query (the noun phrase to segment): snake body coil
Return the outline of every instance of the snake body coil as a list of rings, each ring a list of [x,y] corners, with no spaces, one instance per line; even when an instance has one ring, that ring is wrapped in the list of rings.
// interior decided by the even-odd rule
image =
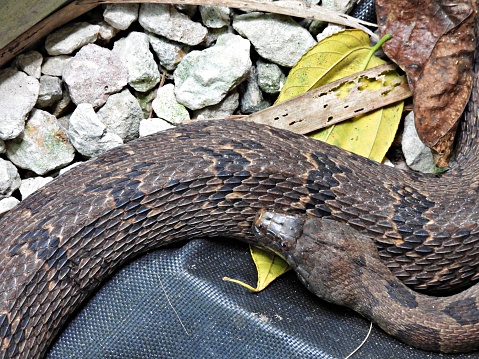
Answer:
[[[141,253],[176,241],[198,237],[229,237],[276,248],[278,244],[269,237],[255,237],[251,228],[258,211],[270,210],[313,218],[325,218],[347,224],[375,242],[381,262],[368,240],[360,251],[368,255],[343,259],[348,244],[310,238],[308,230],[299,239],[320,251],[315,256],[302,251],[296,253],[294,265],[303,281],[316,293],[328,300],[349,306],[376,322],[399,339],[422,348],[450,352],[479,349],[479,284],[475,284],[479,276],[479,172],[477,120],[478,87],[477,68],[472,97],[463,127],[463,137],[459,140],[458,164],[443,176],[430,176],[395,170],[302,136],[256,124],[234,121],[195,122],[131,142],[71,170],[28,198],[0,219],[0,358],[38,358],[42,356],[71,313],[119,266]],[[324,276],[345,271],[356,271],[358,285],[325,293],[312,273]],[[450,297],[429,297],[410,291],[397,282],[396,277],[413,289],[435,293],[459,290],[472,285],[469,289]],[[321,275],[316,260],[326,260],[334,269]],[[337,256],[338,261],[322,251],[324,241]],[[380,275],[371,281],[369,274]],[[383,262],[395,276],[390,275]],[[400,322],[394,318],[408,318]]]
[[[456,288],[470,283],[477,278],[479,261],[479,216],[477,194],[479,183],[473,167],[462,171],[453,170],[444,177],[423,176],[386,167],[302,136],[250,123],[223,120],[189,124],[129,143],[71,170],[28,198],[0,219],[0,357],[40,358],[73,310],[118,266],[140,253],[174,241],[201,236],[221,236],[256,242],[250,227],[258,210],[269,209],[315,217],[325,217],[348,223],[376,241],[380,255],[394,273],[416,288]],[[473,326],[476,336],[479,317],[476,299],[470,299],[462,315],[450,315],[461,326]],[[436,341],[456,341],[453,332],[448,339],[435,337]]]

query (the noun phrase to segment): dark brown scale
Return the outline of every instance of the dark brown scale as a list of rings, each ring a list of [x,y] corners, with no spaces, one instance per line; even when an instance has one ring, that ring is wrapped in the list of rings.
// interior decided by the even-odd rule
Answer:
[[[0,326],[2,357],[40,357],[68,316],[115,268],[138,254],[171,242],[199,236],[228,237],[254,242],[251,232],[252,221],[258,210],[266,208],[319,217],[324,216],[347,222],[376,240],[386,261],[399,278],[417,288],[457,288],[469,284],[478,272],[478,261],[467,256],[469,252],[477,252],[477,222],[479,215],[475,205],[449,213],[446,208],[463,206],[431,189],[446,182],[452,194],[463,190],[461,177],[447,176],[439,178],[397,171],[298,135],[254,124],[232,121],[216,121],[191,124],[132,142],[70,171],[27,199],[0,219]],[[437,215],[450,220],[439,232],[439,241],[431,229]],[[392,231],[398,234],[394,239],[384,234]],[[435,209],[434,216],[430,216],[431,208]]]

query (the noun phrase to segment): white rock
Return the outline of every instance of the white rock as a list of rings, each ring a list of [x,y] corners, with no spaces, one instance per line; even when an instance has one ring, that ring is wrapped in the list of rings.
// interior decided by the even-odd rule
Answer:
[[[207,33],[207,29],[199,23],[193,21],[186,15],[176,10],[174,6],[166,4],[141,4],[139,15],[139,21],[142,27],[149,31],[167,38],[171,40],[191,45],[197,45],[205,39]]]
[[[6,147],[5,143],[1,138],[0,141],[0,154],[2,154],[6,151]]]
[[[298,24],[288,16],[274,14],[252,13],[235,16],[233,24],[234,29],[242,35],[250,40],[258,54],[264,58],[282,66],[290,67],[294,66],[304,53],[306,53],[316,42],[309,32]]]
[[[316,38],[318,42],[327,37],[344,30],[345,28],[344,26],[333,24],[329,24],[323,31],[316,36]]]
[[[270,94],[274,94],[279,93],[283,86],[285,81],[285,76],[281,69],[278,65],[264,61],[260,59],[256,64],[258,79],[258,84],[261,90],[265,92]]]
[[[204,25],[209,28],[221,28],[229,25],[230,21],[230,16],[231,12],[230,8],[223,6],[199,6],[200,14]]]
[[[41,75],[41,67],[43,60],[43,56],[37,51],[29,51],[25,53],[17,56],[14,61],[14,65],[20,70],[24,72],[28,75],[39,79]]]
[[[26,123],[25,129],[23,135],[6,143],[6,154],[9,160],[13,162],[18,167],[30,170],[40,175],[42,175],[52,170],[63,167],[68,164],[73,160],[75,152],[65,133],[61,130],[57,119],[52,115],[45,111],[34,109],[31,113],[30,117]]]
[[[213,46],[219,37],[220,36],[227,33],[236,34],[236,31],[230,26],[226,26],[228,27],[216,28],[210,28],[203,44],[207,48]]]
[[[121,139],[118,135],[106,132],[106,126],[100,121],[91,104],[79,104],[69,119],[69,127],[67,133],[70,140],[79,153],[88,157],[95,157],[102,153],[123,143]]]
[[[54,179],[51,177],[33,177],[26,179],[22,180],[22,182],[20,186],[20,191],[22,198],[22,200],[26,199],[27,197],[37,190],[41,188]]]
[[[112,26],[106,22],[105,21],[101,21],[96,24],[100,26],[99,35],[98,39],[103,43],[108,43],[111,39],[117,35],[120,30],[117,29]]]
[[[20,135],[24,128],[24,124],[28,114],[31,111],[37,100],[40,85],[37,79],[13,68],[8,68],[0,71],[0,139],[7,140],[12,139]]]
[[[67,133],[69,126],[69,121],[72,114],[73,113],[70,113],[66,115],[61,117],[58,117],[57,120],[60,125],[61,128]]]
[[[117,54],[128,70],[128,82],[136,91],[146,92],[155,86],[160,80],[161,76],[155,61],[153,55],[149,49],[149,39],[146,34],[138,32],[131,32],[126,38],[122,38],[115,42],[113,49],[113,53]]]
[[[13,197],[9,197],[0,200],[0,214],[5,213],[14,208],[20,201],[17,199]]]
[[[190,119],[187,109],[176,101],[173,84],[168,84],[158,89],[156,99],[152,101],[152,106],[158,118],[165,120],[170,123],[175,124],[179,124],[185,121]]]
[[[128,70],[120,60],[118,56],[108,49],[92,44],[83,47],[65,66],[63,73],[63,79],[67,86],[72,100],[76,104],[89,103],[96,107],[103,105],[110,94],[121,91],[128,82]]]
[[[337,28],[340,27],[342,31],[346,28],[342,26],[318,20],[312,20],[310,24],[307,28],[313,34],[317,34],[317,41],[319,41],[325,37],[334,33],[338,32]],[[350,13],[350,11],[353,7],[355,3],[359,3],[359,0],[321,0],[321,6],[336,12],[344,14]],[[321,31],[326,25],[326,29],[321,32]]]
[[[40,77],[40,85],[39,94],[36,105],[39,108],[44,108],[49,106],[60,100],[63,96],[62,89],[62,83],[59,78],[54,76],[45,75]]]
[[[60,55],[54,56],[45,57],[41,70],[42,73],[46,75],[55,76],[61,77],[65,66],[72,58],[72,56],[66,55]]]
[[[171,128],[175,127],[169,123],[168,122],[158,118],[149,118],[147,119],[143,119],[140,123],[140,130],[139,128],[140,137],[142,137]]]
[[[230,93],[219,103],[215,105],[206,107],[198,110],[194,111],[193,118],[203,119],[210,118],[222,118],[227,117],[233,115],[235,111],[239,105],[239,94],[236,89]]]
[[[71,169],[81,164],[85,162],[83,162],[79,161],[81,162],[77,162],[73,163],[70,165],[61,169],[60,168],[59,175],[61,175],[67,172]]]
[[[325,6],[324,7],[334,11],[337,12],[345,14],[350,12],[350,11],[353,7],[357,1],[355,0],[322,0],[321,2],[321,6]]]
[[[21,183],[21,179],[16,167],[9,161],[3,160],[5,159],[0,158],[0,199],[8,197],[17,189],[18,189]]]
[[[99,110],[97,114],[100,120],[106,127],[108,132],[116,134],[125,142],[132,140],[139,137],[139,128],[140,122],[143,118],[142,110],[136,98],[132,95],[128,89],[126,89],[121,92],[110,96],[105,105]]]
[[[105,21],[115,28],[121,30],[126,30],[132,23],[138,19],[139,4],[107,4],[103,14]]]
[[[224,34],[219,37],[215,46],[201,51],[193,51],[186,55],[180,63],[174,73],[175,85],[176,83],[175,92],[177,101],[189,108],[195,110],[208,106],[214,105],[220,102],[230,90],[234,88],[246,78],[251,67],[250,52],[250,42],[237,35],[229,34]]]
[[[49,55],[71,54],[71,53],[87,44],[95,42],[98,37],[100,26],[91,24],[84,22],[75,23],[66,25],[48,36],[45,43],[45,47]]]
[[[163,37],[158,37],[152,33],[148,33],[150,43],[159,60],[161,66],[171,71],[175,69],[177,65],[189,51],[190,47],[187,45],[169,40]]]
[[[405,117],[404,128],[401,144],[403,153],[405,157],[407,165],[414,170],[426,173],[435,173],[435,165],[431,149],[426,146],[420,139],[417,133],[414,122],[414,113],[412,112]]]
[[[264,100],[263,95],[259,87],[257,79],[257,72],[255,67],[252,67],[250,71],[249,75],[246,81],[239,86],[239,90],[242,95],[240,101],[240,110],[242,114],[251,114],[258,111],[266,108],[270,106],[270,103]]]

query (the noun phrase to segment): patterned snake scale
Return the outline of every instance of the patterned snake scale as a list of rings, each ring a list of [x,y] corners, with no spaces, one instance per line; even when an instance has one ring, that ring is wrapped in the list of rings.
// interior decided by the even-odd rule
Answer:
[[[0,218],[0,358],[41,358],[71,314],[115,269],[139,254],[172,242],[200,237],[226,237],[269,246],[280,252],[284,233],[255,236],[252,227],[256,215],[264,210],[294,215],[298,230],[289,246],[288,257],[301,278],[312,291],[330,301],[349,306],[375,322],[386,331],[408,344],[429,350],[449,352],[471,351],[479,348],[479,269],[479,172],[477,118],[478,80],[476,75],[472,96],[463,127],[456,164],[443,176],[431,176],[396,170],[296,134],[246,122],[225,120],[194,122],[128,143],[73,169],[51,182]],[[345,242],[344,238],[333,241],[326,235],[319,239],[313,234],[331,223],[313,218],[332,219],[339,225],[330,231],[361,239]],[[403,283],[414,289],[435,293],[453,291],[457,293],[439,298],[408,290]],[[338,281],[346,283],[342,289],[335,286]],[[360,282],[354,286],[346,285],[350,281]]]
[[[0,219],[0,331],[2,357],[40,358],[69,315],[113,270],[139,253],[176,241],[198,237],[229,237],[256,243],[251,227],[255,216],[262,209],[329,218],[348,223],[376,241],[380,255],[396,275],[415,288],[455,288],[472,283],[479,275],[479,213],[477,168],[453,169],[442,178],[395,170],[296,134],[245,122],[220,120],[208,122],[196,122],[131,142],[71,170],[28,198]],[[450,351],[475,349],[479,343],[479,310],[476,304],[476,286],[456,296],[435,299],[438,306],[422,307],[421,296],[412,292],[408,294],[396,284],[386,286],[372,282],[367,293],[356,295],[369,309],[379,306],[391,316],[388,331],[396,334],[398,338],[414,345],[424,344],[416,338],[423,336],[427,349]],[[407,318],[408,311],[428,322],[416,323],[411,319],[396,322],[395,318]],[[413,338],[406,336],[414,330]]]

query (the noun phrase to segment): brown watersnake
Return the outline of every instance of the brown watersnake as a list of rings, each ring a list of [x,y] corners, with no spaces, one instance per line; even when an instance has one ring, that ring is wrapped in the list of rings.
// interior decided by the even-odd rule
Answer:
[[[432,350],[453,351],[469,351],[479,348],[479,286],[474,284],[479,276],[479,218],[478,203],[477,116],[478,80],[476,76],[458,153],[458,162],[443,176],[430,176],[395,170],[295,134],[258,125],[235,121],[196,122],[129,143],[71,170],[28,198],[0,219],[0,357],[41,357],[69,315],[116,268],[138,254],[174,241],[197,237],[229,237],[255,243],[251,228],[255,215],[262,209],[347,222],[364,236],[374,239],[380,256],[396,276],[414,289],[438,291],[468,289],[449,297],[430,297],[408,291],[396,283],[386,286],[382,280],[374,281],[365,293],[353,294],[365,309],[362,314],[375,320],[373,309],[381,308],[391,317],[376,319],[382,328],[409,344]],[[416,317],[402,322],[396,318],[407,318],[408,310]],[[371,272],[385,273],[383,268]]]

